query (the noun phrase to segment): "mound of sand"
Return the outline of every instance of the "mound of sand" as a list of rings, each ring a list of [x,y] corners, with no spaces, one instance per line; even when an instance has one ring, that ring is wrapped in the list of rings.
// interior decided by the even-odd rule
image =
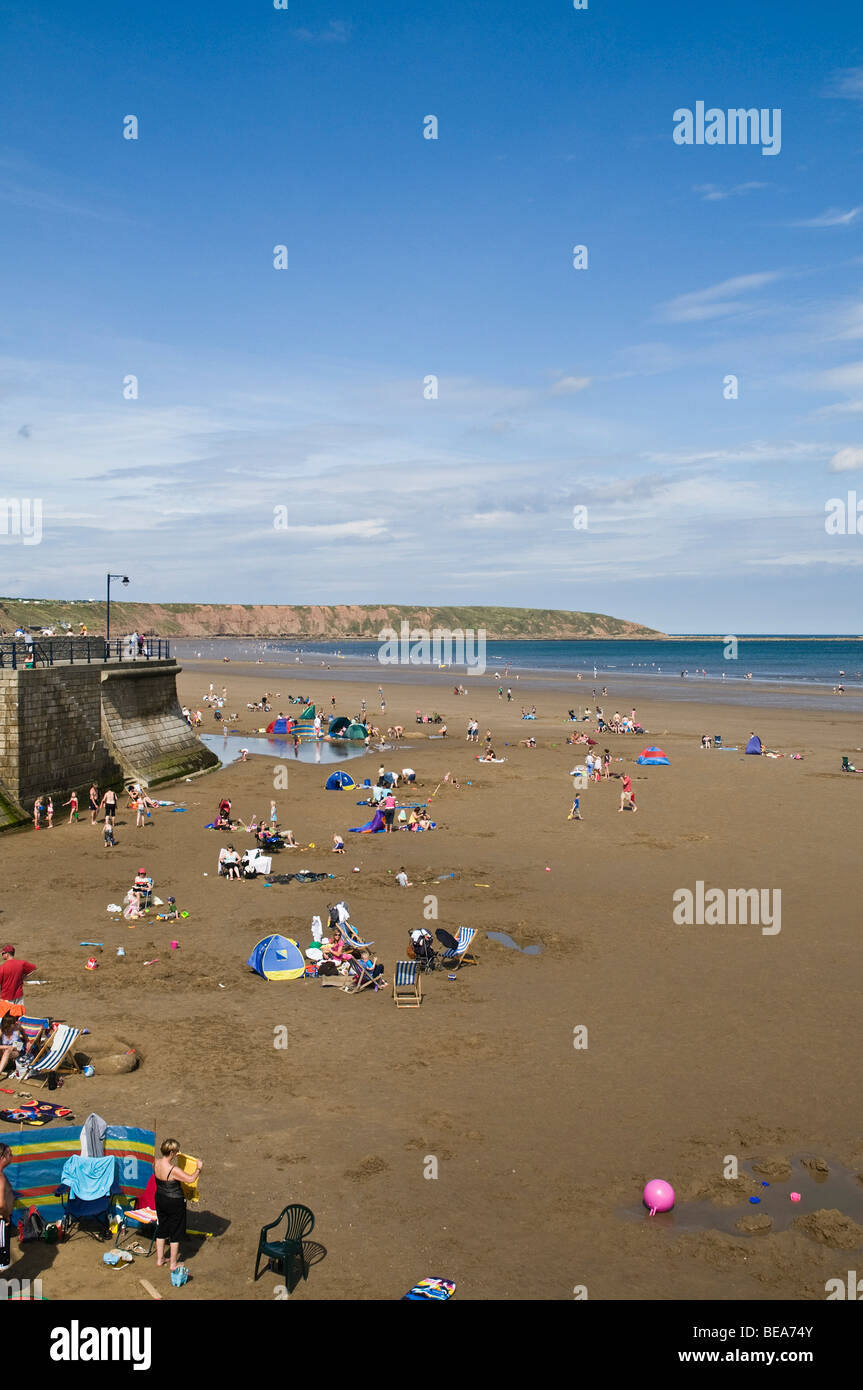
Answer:
[[[80,1065],[92,1064],[99,1075],[117,1075],[131,1072],[137,1068],[141,1059],[139,1052],[130,1043],[113,1036],[100,1034],[87,1036],[86,1046],[75,1054]]]

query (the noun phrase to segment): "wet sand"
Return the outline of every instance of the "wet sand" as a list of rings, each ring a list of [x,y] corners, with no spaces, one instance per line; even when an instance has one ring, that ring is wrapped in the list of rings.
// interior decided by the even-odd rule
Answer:
[[[521,675],[509,707],[487,676],[455,699],[451,682],[399,683],[383,674],[186,661],[179,682],[181,701],[197,707],[210,682],[226,687],[242,733],[257,731],[297,692],[353,715],[363,698],[379,723],[378,684],[387,694],[386,724],[403,723],[408,752],[369,755],[345,765],[358,781],[386,767],[415,767],[424,794],[452,775],[433,797],[436,832],[355,837],[346,832],[370,818],[357,793],[324,791],[328,768],[286,759],[289,787],[273,792],[274,760],[263,756],[155,794],[186,803],[185,815],[159,810],[145,831],[123,810],[113,852],[88,822],[3,836],[4,887],[0,931],[49,983],[26,988],[27,1006],[136,1045],[144,1061],[133,1075],[71,1078],[56,1097],[82,1120],[94,1109],[111,1122],[147,1125],[205,1159],[201,1210],[189,1209],[191,1227],[217,1217],[224,1234],[186,1249],[192,1282],[176,1291],[151,1258],[120,1274],[102,1266],[100,1247],[87,1240],[25,1256],[11,1272],[23,1277],[40,1271],[48,1298],[146,1299],[135,1277],[148,1277],[167,1298],[272,1299],[278,1278],[251,1279],[258,1229],[292,1201],[315,1211],[314,1239],[326,1252],[292,1296],[302,1299],[395,1299],[425,1274],[456,1279],[460,1299],[567,1299],[583,1284],[592,1299],[823,1299],[825,1279],[844,1276],[855,1247],[837,1248],[824,1221],[746,1236],[725,1229],[728,1195],[749,1215],[747,1179],[734,1188],[722,1175],[726,1157],[788,1159],[809,1153],[863,1174],[859,1126],[857,845],[863,778],[839,773],[841,757],[863,745],[863,725],[851,710],[758,709],[655,699],[647,680],[634,699],[646,736],[598,736],[635,786],[639,814],[618,814],[619,781],[581,792],[582,823],[568,821],[572,768],[584,750],[566,747],[565,709],[590,697],[584,682],[563,691]],[[244,967],[254,942],[274,929],[308,944],[310,918],[342,895],[391,975],[414,926],[475,927],[478,966],[427,977],[420,1010],[396,1010],[389,991],[352,997],[316,982],[266,983]],[[311,885],[226,882],[215,875],[221,837],[203,828],[225,793],[243,819],[267,813],[271,796],[305,850],[281,853],[274,867],[334,872],[336,881]],[[676,926],[671,895],[700,881],[714,887],[781,890],[781,932],[765,936],[758,926]],[[180,924],[112,923],[105,904],[120,901],[140,864],[192,915]],[[682,1203],[701,1201],[705,1227],[631,1215],[649,1177],[671,1181]],[[503,765],[479,765],[463,734],[469,715],[491,730]],[[804,753],[804,761],[743,757],[752,728],[770,749]],[[416,708],[444,713],[450,737],[434,741],[413,721]],[[640,768],[632,760],[645,744],[660,743],[672,765]],[[489,929],[543,949],[530,957],[487,940]],[[282,692],[268,717],[245,709],[264,689]],[[741,745],[739,753],[700,750],[704,731]],[[85,971],[88,939],[105,941],[99,971]],[[621,682],[601,704],[629,713]],[[799,1206],[801,1219],[819,1210],[815,1185]],[[345,834],[346,856],[329,852],[333,830]],[[428,894],[438,898],[438,921],[423,918]],[[415,887],[401,891],[393,879],[402,864]],[[521,722],[520,705],[536,702],[537,722]],[[575,1028],[587,1028],[587,1049],[573,1047]],[[514,746],[533,734],[536,750]],[[273,1046],[286,1026],[288,1048]]]

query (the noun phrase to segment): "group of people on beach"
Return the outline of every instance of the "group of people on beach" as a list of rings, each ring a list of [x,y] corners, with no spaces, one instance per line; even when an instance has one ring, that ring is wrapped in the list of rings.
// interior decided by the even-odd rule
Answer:
[[[89,789],[89,810],[91,818],[91,825],[95,826],[100,812],[104,811],[104,842],[107,849],[115,846],[114,830],[117,805],[117,792],[112,788],[108,788],[100,799],[98,786],[94,782]],[[54,804],[51,795],[40,794],[36,799],[33,810],[33,825],[35,830],[54,829]],[[137,814],[137,826],[145,825],[148,810],[155,805],[140,787],[129,788]],[[68,824],[77,823],[79,819],[80,804],[77,792],[73,791],[67,801],[62,804],[63,808],[70,806]]]

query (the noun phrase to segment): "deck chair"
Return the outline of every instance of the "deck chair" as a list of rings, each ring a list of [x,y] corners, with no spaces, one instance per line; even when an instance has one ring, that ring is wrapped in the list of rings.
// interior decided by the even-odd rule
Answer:
[[[67,1233],[85,1221],[94,1221],[98,1223],[101,1235],[109,1235],[109,1206],[114,1191],[119,1191],[116,1156],[95,1158],[72,1155],[64,1163],[60,1184],[54,1193],[62,1198],[63,1223]]]
[[[315,1222],[314,1213],[304,1205],[294,1204],[285,1207],[278,1218],[272,1223],[261,1228],[255,1264],[254,1281],[260,1277],[259,1266],[262,1254],[269,1262],[269,1267],[282,1274],[287,1283],[289,1265],[295,1258],[299,1258],[303,1277],[307,1281],[309,1267],[304,1253],[303,1238],[311,1233]],[[284,1237],[280,1240],[268,1240],[268,1233],[280,1225],[283,1218],[287,1218]]]
[[[158,1220],[154,1205],[155,1197],[155,1176],[151,1175],[138,1207],[122,1212],[118,1219],[115,1241],[115,1247],[127,1248],[129,1242],[127,1237],[135,1238],[139,1235],[143,1238],[149,1237],[150,1243],[144,1257],[148,1257],[152,1252],[155,1243]]]
[[[420,961],[397,961],[395,968],[393,995],[397,1007],[418,1007],[422,1001]]]
[[[349,947],[357,949],[370,948],[374,944],[373,940],[366,941],[361,939],[355,927],[348,921],[344,921],[338,925],[343,937],[347,942]]]
[[[46,1040],[29,1066],[23,1079],[32,1080],[34,1076],[43,1076],[42,1089],[47,1083],[50,1075],[66,1072],[73,1074],[80,1072],[80,1068],[74,1056],[72,1049],[82,1031],[63,1024],[58,1024],[53,1034]]]
[[[442,963],[446,965],[457,964],[458,968],[465,964],[478,964],[477,960],[469,948],[472,940],[476,933],[476,929],[460,926],[458,938],[455,944],[443,952]]]
[[[346,992],[353,994],[359,993],[372,985],[377,992],[381,976],[376,976],[372,973],[373,969],[371,962],[366,963],[355,958],[349,968],[352,981],[346,988]]]

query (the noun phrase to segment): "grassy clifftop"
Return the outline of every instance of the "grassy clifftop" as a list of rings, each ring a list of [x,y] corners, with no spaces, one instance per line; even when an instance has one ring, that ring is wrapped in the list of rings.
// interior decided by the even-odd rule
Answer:
[[[151,604],[112,601],[112,635],[135,630],[166,636],[211,637],[225,636],[341,640],[362,639],[377,640],[382,627],[398,627],[406,619],[414,628],[483,629],[491,640],[659,637],[664,634],[637,623],[603,614],[563,610],[495,607],[413,607],[401,605],[324,605],[302,606],[260,605]],[[91,634],[105,632],[105,601],[0,599],[0,625],[8,634],[19,626],[37,628],[68,623],[76,633],[83,622]]]

